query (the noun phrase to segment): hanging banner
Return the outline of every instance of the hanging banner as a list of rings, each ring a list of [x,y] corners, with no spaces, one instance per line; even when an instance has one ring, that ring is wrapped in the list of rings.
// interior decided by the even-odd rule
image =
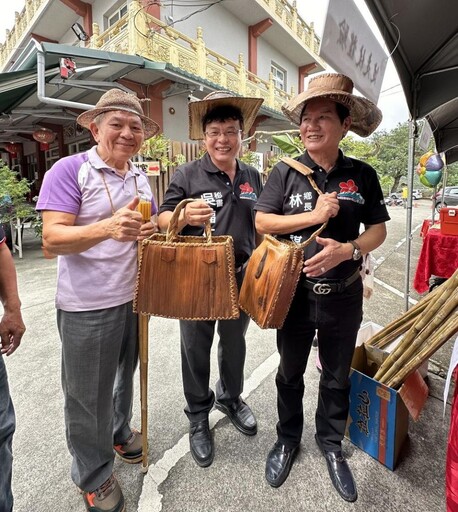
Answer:
[[[370,100],[377,104],[387,63],[387,57],[384,50],[352,0],[329,0],[328,10],[319,52],[320,57],[338,72],[349,76],[353,81],[356,88]]]
[[[159,176],[160,174],[161,166],[159,161],[143,161],[141,162],[133,162],[134,165],[145,172],[147,176]]]
[[[418,140],[418,144],[420,148],[424,151],[427,151],[429,147],[430,141],[433,134],[430,126],[428,121],[425,118],[423,125],[420,136]]]

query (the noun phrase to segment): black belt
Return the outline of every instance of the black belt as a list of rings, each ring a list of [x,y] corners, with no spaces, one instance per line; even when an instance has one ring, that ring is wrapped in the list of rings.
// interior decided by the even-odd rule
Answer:
[[[342,293],[346,288],[357,280],[360,275],[360,272],[358,268],[351,276],[346,279],[339,280],[337,279],[314,279],[308,278],[301,281],[302,285],[307,289],[312,290],[315,294],[320,295],[326,295],[330,293]]]
[[[235,273],[238,273],[245,269],[248,263],[248,259],[244,264],[239,266],[235,268]]]

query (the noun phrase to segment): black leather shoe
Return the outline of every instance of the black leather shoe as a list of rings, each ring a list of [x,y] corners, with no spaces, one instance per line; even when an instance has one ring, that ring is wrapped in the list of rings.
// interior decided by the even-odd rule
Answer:
[[[341,451],[326,451],[322,449],[316,435],[315,437],[316,441],[326,460],[328,470],[332,483],[340,495],[345,501],[354,502],[357,500],[357,492],[356,485],[349,467]]]
[[[265,476],[267,481],[271,486],[276,488],[281,486],[284,483],[288,476],[295,457],[298,451],[299,447],[289,448],[279,441],[277,441],[269,453],[267,459],[266,463]]]
[[[213,441],[209,427],[209,423],[207,419],[199,422],[191,422],[189,434],[190,448],[191,453],[196,463],[201,467],[209,467],[213,461],[214,456]]]
[[[257,422],[249,406],[239,398],[239,399],[227,405],[217,401],[214,403],[216,408],[226,414],[237,429],[244,434],[251,436],[257,434]]]

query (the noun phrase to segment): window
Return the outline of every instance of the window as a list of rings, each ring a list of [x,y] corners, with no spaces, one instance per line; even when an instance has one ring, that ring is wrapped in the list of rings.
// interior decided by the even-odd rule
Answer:
[[[28,173],[27,179],[31,182],[35,181],[38,177],[38,168],[36,156],[35,154],[31,154],[25,156]]]
[[[275,86],[280,89],[286,91],[286,85],[287,87],[286,78],[286,71],[274,63],[272,61],[271,66],[271,73],[272,73]]]
[[[89,139],[88,139],[86,140],[85,140],[69,144],[68,146],[68,150],[69,154],[70,155],[82,152],[87,150],[91,148],[92,147],[91,143]]]
[[[60,159],[59,151],[58,147],[55,147],[45,151],[46,170],[49,170],[56,161]]]
[[[115,24],[116,23],[126,14],[127,14],[127,4],[124,4],[112,14],[108,17],[108,28]]]

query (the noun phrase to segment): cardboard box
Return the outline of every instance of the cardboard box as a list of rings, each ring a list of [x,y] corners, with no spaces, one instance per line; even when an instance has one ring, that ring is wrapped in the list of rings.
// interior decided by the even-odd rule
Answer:
[[[458,208],[442,207],[440,211],[441,234],[446,235],[458,235]]]
[[[350,375],[351,384],[349,417],[347,421],[346,436],[354,444],[393,471],[408,432],[409,414],[416,422],[428,396],[428,388],[418,370],[407,379],[398,391],[377,382],[373,377],[388,353],[376,348],[367,346],[359,340],[360,344],[356,347]]]

